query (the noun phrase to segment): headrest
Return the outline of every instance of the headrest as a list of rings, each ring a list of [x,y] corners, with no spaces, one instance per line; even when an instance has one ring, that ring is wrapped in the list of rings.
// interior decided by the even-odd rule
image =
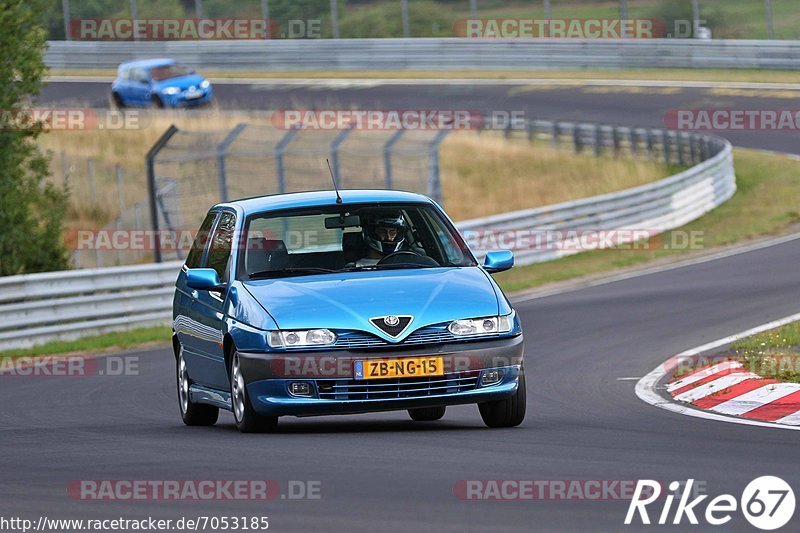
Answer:
[[[271,240],[258,237],[248,237],[245,264],[247,272],[252,273],[267,271],[281,270],[287,266],[288,260],[288,253],[284,241],[280,240]]]
[[[359,251],[363,249],[363,236],[361,232],[347,232],[343,234],[342,248],[344,252],[351,251]]]

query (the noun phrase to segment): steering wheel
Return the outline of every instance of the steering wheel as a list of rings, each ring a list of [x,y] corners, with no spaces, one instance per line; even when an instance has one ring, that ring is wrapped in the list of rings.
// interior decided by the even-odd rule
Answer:
[[[407,262],[414,264],[418,264],[421,266],[439,266],[438,262],[431,258],[423,255],[412,250],[403,250],[391,253],[383,257],[376,265],[389,264],[397,264]]]

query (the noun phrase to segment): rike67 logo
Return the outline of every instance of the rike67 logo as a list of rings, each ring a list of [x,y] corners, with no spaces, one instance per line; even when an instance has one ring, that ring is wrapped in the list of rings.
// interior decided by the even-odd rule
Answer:
[[[677,525],[688,523],[694,525],[700,524],[702,519],[707,524],[717,526],[729,523],[739,510],[751,525],[762,530],[775,530],[787,524],[793,516],[796,502],[794,493],[790,485],[780,478],[773,476],[763,476],[753,480],[746,486],[739,499],[729,494],[719,495],[708,501],[709,495],[697,495],[693,492],[694,480],[689,478],[685,483],[674,481],[669,484],[667,493],[663,496],[662,484],[653,480],[638,480],[624,523],[629,525],[641,522],[642,524]],[[663,505],[659,500],[663,497]]]

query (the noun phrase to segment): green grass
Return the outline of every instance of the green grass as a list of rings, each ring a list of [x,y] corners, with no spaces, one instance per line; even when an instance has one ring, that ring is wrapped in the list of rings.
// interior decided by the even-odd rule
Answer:
[[[673,247],[666,249],[658,243],[679,243],[685,234],[692,234],[701,239],[702,249],[710,249],[757,237],[778,234],[800,221],[800,207],[797,203],[800,193],[800,163],[789,159],[746,149],[735,149],[735,158],[738,189],[736,195],[723,205],[699,219],[650,241],[645,249],[612,249],[583,253],[545,263],[518,267],[495,276],[505,291],[513,292],[586,275],[604,273],[661,259],[679,259],[696,250]]]
[[[764,377],[789,382],[800,382],[800,322],[795,322],[785,326],[749,337],[738,341],[732,344],[731,349],[736,356],[742,359],[746,367],[750,370]]]
[[[126,349],[152,343],[168,343],[171,338],[171,328],[167,326],[155,326],[86,337],[71,341],[55,341],[31,348],[18,349],[0,352],[0,358],[9,357],[34,356],[74,353],[97,352],[115,349]]]

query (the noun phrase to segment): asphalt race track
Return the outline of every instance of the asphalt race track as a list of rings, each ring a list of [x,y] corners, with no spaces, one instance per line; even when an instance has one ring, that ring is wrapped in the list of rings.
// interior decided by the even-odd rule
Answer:
[[[628,501],[464,501],[454,496],[453,485],[465,479],[610,480],[700,480],[712,496],[728,492],[738,497],[749,480],[772,473],[800,488],[797,432],[701,420],[654,408],[634,396],[635,379],[641,377],[674,353],[800,311],[800,239],[737,255],[516,303],[525,328],[529,415],[521,427],[508,430],[486,430],[474,406],[450,408],[443,422],[414,423],[404,413],[282,420],[277,435],[240,435],[227,412],[215,428],[187,428],[180,423],[174,383],[174,360],[168,348],[137,353],[140,375],[120,377],[0,377],[0,440],[3,444],[0,459],[0,515],[34,518],[133,518],[214,515],[269,516],[271,531],[611,531],[649,529],[623,526]],[[529,116],[658,126],[665,108],[708,105],[774,108],[792,107],[792,100],[713,97],[700,88],[659,96],[616,92],[588,95],[577,88],[546,89],[507,98],[508,87],[378,87],[359,89],[265,88],[219,85],[219,100],[236,100],[235,107],[272,108],[318,102],[372,106],[525,109]],[[253,502],[98,502],[74,500],[67,496],[68,482],[80,479],[257,479],[321,481],[321,500]],[[104,101],[105,84],[50,84],[41,101],[67,103],[69,98]],[[745,133],[729,136],[739,145],[798,152],[796,135]],[[722,530],[747,531],[751,528],[739,512]],[[797,530],[798,517],[786,528]]]

